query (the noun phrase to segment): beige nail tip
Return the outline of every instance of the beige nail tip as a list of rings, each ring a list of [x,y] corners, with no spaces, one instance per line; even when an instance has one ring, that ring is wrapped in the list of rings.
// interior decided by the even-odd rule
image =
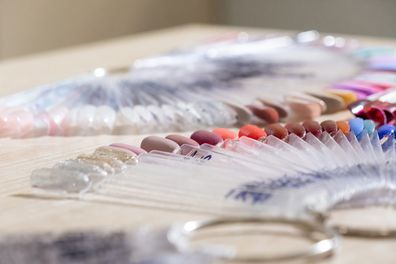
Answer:
[[[326,110],[326,106],[323,100],[318,99],[312,96],[304,94],[294,94],[285,96],[285,101],[288,105],[295,116],[299,119],[313,119],[319,117]]]
[[[175,142],[169,139],[164,138],[157,136],[149,136],[145,138],[144,138],[141,143],[141,148],[148,152],[155,150],[167,152],[173,152],[180,147],[179,146],[176,142]]]
[[[338,112],[345,109],[346,108],[345,101],[339,96],[329,93],[322,91],[324,92],[308,92],[306,93],[310,95],[324,101],[327,107],[326,111],[323,113],[329,114],[333,113]]]
[[[294,114],[296,116],[300,119],[313,119],[318,117],[321,116],[322,112],[322,108],[320,105],[313,103],[308,104],[306,103],[295,103],[291,102],[290,101],[289,106],[291,110]]]
[[[299,93],[293,93],[285,96],[285,100],[287,103],[291,102],[303,104],[316,104],[320,106],[321,108],[321,112],[325,112],[326,110],[326,105],[324,101],[313,96],[307,95],[309,94]]]

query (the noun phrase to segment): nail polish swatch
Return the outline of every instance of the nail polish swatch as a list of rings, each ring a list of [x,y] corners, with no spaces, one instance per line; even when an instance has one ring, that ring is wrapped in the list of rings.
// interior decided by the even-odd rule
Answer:
[[[302,123],[303,127],[307,130],[305,131],[308,132],[312,134],[317,137],[321,135],[322,131],[322,128],[318,122],[309,120]]]
[[[235,139],[236,137],[236,133],[233,131],[229,129],[223,128],[214,128],[212,132],[216,134],[222,138],[224,140],[231,139]]]
[[[288,131],[290,134],[294,134],[298,136],[299,137],[303,138],[306,134],[306,130],[305,130],[304,126],[298,123],[287,123],[285,126],[285,127]]]
[[[332,120],[326,120],[322,122],[321,123],[322,130],[327,132],[331,135],[335,135],[338,130],[338,128],[336,122]]]
[[[195,141],[199,144],[201,145],[207,143],[205,144],[216,145],[224,140],[221,137],[214,133],[206,130],[197,130],[199,131],[195,131],[190,137],[191,139]]]
[[[249,124],[242,126],[239,130],[238,136],[241,137],[245,136],[256,140],[263,138],[267,136],[267,134],[264,130],[259,127],[255,125]]]
[[[144,138],[141,143],[141,148],[148,152],[155,150],[167,152],[173,152],[180,147],[179,146],[176,142],[175,142],[171,140],[164,138],[156,136],[149,136],[145,138]]]
[[[285,139],[288,135],[288,131],[286,128],[279,124],[271,124],[265,127],[265,132],[266,130],[267,135],[272,135],[280,139]]]
[[[194,146],[199,146],[199,144],[194,140],[190,138],[180,135],[175,134],[171,134],[165,137],[165,138],[173,141],[179,145],[180,146],[185,145],[183,144]]]

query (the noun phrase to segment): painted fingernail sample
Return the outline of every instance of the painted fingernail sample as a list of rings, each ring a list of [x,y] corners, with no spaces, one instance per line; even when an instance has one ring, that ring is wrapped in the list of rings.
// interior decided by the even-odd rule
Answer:
[[[109,146],[125,149],[126,149],[133,152],[138,155],[143,154],[141,153],[145,153],[147,152],[143,149],[139,147],[138,147],[123,143],[114,143]]]
[[[231,139],[235,139],[236,137],[236,133],[233,131],[229,129],[223,128],[214,128],[212,132],[216,134],[222,138],[224,140]]]
[[[199,144],[201,145],[207,143],[205,144],[216,145],[224,140],[221,137],[214,133],[209,131],[203,130],[197,130],[199,131],[195,131],[190,137],[191,139],[195,141]]]
[[[336,123],[339,130],[343,132],[345,134],[349,134],[350,132],[350,126],[348,121],[337,121]]]
[[[354,118],[350,120],[349,119],[349,123],[351,131],[352,132],[357,136],[361,134],[364,128],[364,120],[360,118]]]
[[[274,123],[279,122],[279,114],[275,108],[271,107],[267,107],[265,106],[261,107],[253,105],[248,105],[250,106],[247,106],[252,112],[254,115],[268,123]]]
[[[335,135],[338,130],[338,128],[336,122],[332,120],[326,120],[322,122],[321,123],[322,130],[327,132],[331,135]]]
[[[298,136],[299,137],[303,138],[306,134],[306,130],[305,130],[304,126],[298,123],[287,123],[285,126],[285,127],[288,131],[290,134],[294,134]]]
[[[374,133],[375,129],[375,127],[376,127],[374,122],[372,120],[366,119],[368,120],[364,120],[364,129],[368,132],[366,133],[370,134]]]
[[[285,139],[288,135],[288,131],[286,128],[279,124],[272,124],[265,127],[265,132],[266,130],[267,135],[272,135],[280,139]]]
[[[279,103],[276,103],[271,101],[267,99],[261,98],[257,99],[265,106],[273,108],[276,110],[280,118],[286,118],[288,115],[287,111],[284,107],[284,106]]]
[[[330,90],[330,94],[331,93],[342,98],[344,101],[345,105],[348,105],[358,100],[358,97],[356,93],[354,92],[343,90]]]
[[[322,129],[319,123],[315,121],[308,120],[308,121],[303,122],[303,124],[302,124],[306,131],[308,134],[308,132],[312,134],[317,137],[321,135],[322,131]]]
[[[322,91],[320,92],[308,92],[308,94],[317,98],[325,102],[326,106],[327,106],[326,109],[325,113],[329,114],[330,113],[334,113],[343,110],[346,106],[344,100],[339,96],[330,93],[326,93]]]
[[[396,127],[392,125],[389,125],[385,124],[387,125],[382,125],[378,130],[378,135],[380,139],[381,139],[386,136],[394,135],[395,133]]]
[[[180,135],[174,134],[172,134],[167,136],[164,138],[171,140],[175,142],[180,146],[185,145],[183,144],[194,146],[198,146],[199,144],[194,140],[190,138]]]
[[[173,152],[180,147],[179,146],[176,142],[175,142],[171,140],[164,138],[156,136],[149,136],[145,138],[144,138],[141,143],[141,148],[148,152],[155,150],[167,152]]]
[[[248,124],[243,126],[242,126],[239,131],[238,136],[240,137],[244,136],[257,140],[261,138],[263,138],[267,136],[267,134],[264,130],[259,127],[255,125]]]

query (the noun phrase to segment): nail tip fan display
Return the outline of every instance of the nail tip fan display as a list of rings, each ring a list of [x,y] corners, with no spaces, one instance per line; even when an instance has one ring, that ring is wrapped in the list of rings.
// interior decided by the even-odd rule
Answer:
[[[359,98],[364,98],[394,84],[390,71],[392,66],[390,60],[378,58],[394,54],[393,49],[357,48],[356,41],[330,36],[320,37],[315,31],[298,33],[292,37],[284,36],[258,36],[240,33],[237,37],[216,42],[205,43],[189,49],[181,49],[162,56],[139,60],[125,73],[111,73],[100,67],[91,73],[0,99],[0,136],[18,138],[42,136],[78,136],[104,134],[140,134],[152,132],[190,131],[207,127],[230,127],[250,122],[265,123],[277,122],[281,119],[311,119],[317,117],[323,112],[334,112],[344,109],[345,104]],[[388,85],[376,85],[384,79]],[[388,74],[380,74],[381,70],[387,70]],[[372,69],[380,73],[374,74]]]
[[[313,216],[307,210],[313,210],[322,213],[339,203],[346,202],[357,193],[386,188],[391,203],[393,181],[392,170],[395,158],[394,141],[395,129],[386,125],[379,128],[378,132],[371,130],[373,124],[359,119],[353,119],[348,122],[337,122],[328,120],[321,123],[322,133],[315,135],[308,130],[304,133],[289,133],[285,127],[281,132],[274,132],[276,126],[270,125],[274,130],[257,138],[255,134],[246,134],[246,128],[241,128],[242,133],[239,138],[223,140],[213,132],[201,130],[192,134],[189,142],[187,137],[172,135],[166,138],[151,136],[145,138],[142,142],[141,149],[135,147],[135,151],[120,144],[98,148],[92,155],[80,155],[77,159],[60,162],[52,168],[35,170],[32,174],[32,186],[51,191],[64,191],[68,193],[79,193],[84,199],[92,194],[104,197],[118,199],[124,202],[133,201],[135,197],[160,206],[173,206],[190,210],[201,210],[219,214],[270,214],[274,212],[278,216]],[[177,144],[174,140],[191,144]]]
[[[326,120],[321,123],[319,133],[314,121],[282,125],[278,124],[272,125],[257,139],[257,125],[247,125],[239,130],[239,138],[225,128],[218,128],[211,131],[200,130],[191,134],[191,138],[174,134],[165,137],[149,136],[142,140],[141,148],[119,143],[97,148],[93,154],[80,156],[75,159],[58,163],[52,168],[35,170],[31,176],[31,186],[38,190],[38,195],[74,196],[86,201],[107,201],[129,205],[137,205],[209,214],[224,218],[207,222],[186,222],[184,226],[171,228],[168,237],[174,245],[178,245],[181,239],[200,226],[221,225],[234,222],[283,223],[301,226],[306,224],[316,232],[322,233],[327,239],[317,243],[330,243],[323,252],[330,253],[338,246],[337,237],[322,219],[330,210],[357,208],[369,206],[394,207],[396,203],[395,194],[396,173],[395,128],[385,124],[374,131],[374,121],[357,118],[347,121]],[[213,248],[208,255],[219,254],[227,258],[227,253]],[[178,234],[177,239],[172,241],[172,233]],[[304,134],[299,131],[305,127]],[[297,258],[291,254],[290,259]]]

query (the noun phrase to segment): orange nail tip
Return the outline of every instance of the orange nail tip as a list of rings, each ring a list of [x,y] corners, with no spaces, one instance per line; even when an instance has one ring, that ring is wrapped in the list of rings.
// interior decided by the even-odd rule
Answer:
[[[225,140],[230,139],[235,139],[236,137],[236,133],[233,131],[229,129],[225,128],[214,128],[212,132],[216,134]]]
[[[345,134],[349,134],[350,132],[350,126],[348,121],[337,121],[336,123],[338,127],[338,129],[342,131]]]
[[[255,125],[249,124],[242,126],[239,131],[238,136],[241,137],[245,136],[256,140],[267,136],[267,134],[264,130],[259,127]]]

